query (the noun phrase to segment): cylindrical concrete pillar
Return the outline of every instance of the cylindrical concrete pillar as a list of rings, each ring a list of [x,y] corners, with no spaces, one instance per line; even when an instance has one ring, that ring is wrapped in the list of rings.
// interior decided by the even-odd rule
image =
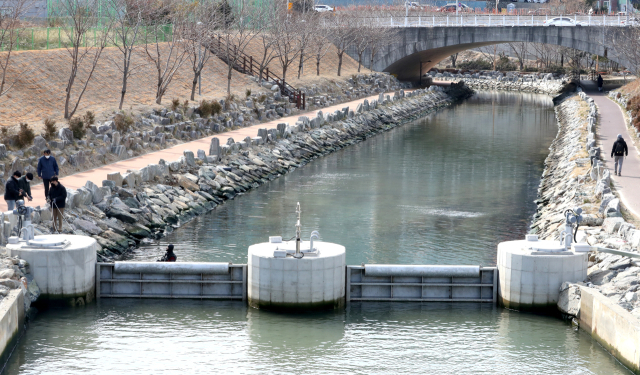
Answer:
[[[100,249],[95,239],[86,236],[68,235],[40,235],[27,242],[21,241],[16,244],[10,244],[6,246],[10,256],[16,256],[28,262],[33,276],[41,291],[41,295],[38,299],[37,304],[58,304],[75,305],[89,303],[94,299],[95,290],[96,252]]]
[[[566,251],[564,246],[557,241],[539,241],[536,236],[529,235],[527,240],[503,242],[498,245],[498,262],[499,280],[498,299],[500,304],[508,308],[520,310],[536,310],[555,309],[558,299],[560,286],[564,281],[579,282],[586,279],[588,262],[586,253],[576,253],[572,251]]]
[[[344,247],[336,244],[323,242],[314,242],[315,252],[308,252],[310,242],[302,241],[301,248],[304,255],[301,259],[297,259],[292,256],[295,252],[295,241],[276,243],[263,243],[250,246],[248,252],[248,302],[251,307],[285,311],[331,309],[344,306],[346,260]]]

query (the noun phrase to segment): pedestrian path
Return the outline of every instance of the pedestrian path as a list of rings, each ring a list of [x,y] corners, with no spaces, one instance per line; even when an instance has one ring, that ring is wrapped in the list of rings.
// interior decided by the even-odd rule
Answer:
[[[179,160],[185,150],[189,150],[195,153],[198,149],[202,149],[208,154],[211,138],[218,137],[221,145],[227,143],[228,138],[233,138],[236,142],[248,137],[256,137],[259,128],[275,129],[278,123],[287,123],[293,125],[299,116],[316,117],[319,110],[325,113],[332,113],[337,110],[347,107],[353,110],[366,99],[370,101],[378,99],[378,95],[368,97],[327,107],[317,110],[281,118],[276,120],[218,134],[193,141],[176,145],[165,149],[121,161],[60,178],[62,185],[69,189],[77,189],[84,186],[88,179],[100,187],[103,180],[107,180],[107,174],[117,172],[124,173],[128,170],[136,170],[151,164],[157,164],[160,159],[170,162]],[[40,184],[31,187],[33,199],[28,205],[33,207],[40,206],[45,206],[44,185]],[[0,210],[5,211],[7,207],[6,201],[0,200]],[[41,181],[36,177],[35,182]]]
[[[624,116],[622,110],[619,105],[607,97],[604,92],[598,92],[596,87],[587,86],[585,90],[589,96],[593,98],[598,107],[600,118],[600,126],[598,132],[598,138],[602,152],[602,156],[606,167],[613,172],[614,166],[614,160],[611,156],[611,150],[618,134],[621,134],[627,143],[629,154],[625,158],[623,163],[621,176],[611,176],[615,189],[618,193],[623,204],[636,218],[640,218],[640,155],[638,152],[638,144],[634,144],[633,138],[629,134]]]

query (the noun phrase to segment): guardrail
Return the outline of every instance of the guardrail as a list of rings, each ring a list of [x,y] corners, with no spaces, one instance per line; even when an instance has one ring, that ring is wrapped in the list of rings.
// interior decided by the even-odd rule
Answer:
[[[542,16],[532,15],[528,16],[522,15],[489,15],[463,14],[428,15],[424,16],[376,17],[367,17],[363,23],[381,27],[498,27],[502,26],[506,27],[523,26],[545,26],[545,21],[558,17],[571,19],[574,23],[581,23],[581,26],[601,26],[614,27],[635,26],[640,25],[640,22],[632,20],[627,21],[626,16],[612,16],[600,15],[586,16],[568,15]],[[577,27],[575,26],[556,26],[559,27]]]
[[[497,288],[498,272],[496,267],[464,266],[422,266],[400,265],[364,265],[358,266],[347,266],[346,289],[346,300],[347,304],[354,301],[401,301],[424,302],[488,302],[495,303],[497,299]]]
[[[114,263],[96,263],[96,298],[148,298],[229,299],[246,301],[247,295],[247,264],[236,265],[227,263],[203,263],[127,262],[118,262]]]

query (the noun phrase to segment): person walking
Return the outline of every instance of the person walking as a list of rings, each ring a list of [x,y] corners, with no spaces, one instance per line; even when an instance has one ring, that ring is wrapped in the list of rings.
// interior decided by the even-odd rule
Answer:
[[[597,81],[598,91],[602,91],[603,87],[603,79],[601,75],[599,74],[598,73]]]
[[[617,134],[617,140],[614,142],[611,153],[611,157],[613,157],[615,161],[614,168],[614,175],[621,176],[621,170],[624,156],[628,156],[628,147],[621,134]]]
[[[30,183],[33,179],[33,174],[31,173],[25,173],[27,174],[19,178],[18,183],[20,189],[21,189],[23,193],[23,197],[27,199],[28,201],[32,201],[33,199],[31,192],[30,185]]]
[[[43,153],[44,155],[38,159],[37,172],[38,177],[42,179],[44,184],[45,196],[46,199],[49,199],[50,184],[52,177],[55,177],[59,175],[59,170],[57,162],[55,158],[51,155],[51,151],[47,148]]]
[[[64,213],[65,203],[67,195],[66,188],[59,182],[58,177],[55,176],[50,179],[51,187],[49,191],[49,198],[52,211],[53,215],[53,219],[54,231],[58,232],[62,232],[63,215]]]
[[[15,171],[11,177],[7,180],[5,187],[5,191],[4,198],[7,203],[8,210],[11,211],[15,209],[16,205],[16,200],[23,199],[23,192],[20,188],[18,181],[22,174],[18,171]]]

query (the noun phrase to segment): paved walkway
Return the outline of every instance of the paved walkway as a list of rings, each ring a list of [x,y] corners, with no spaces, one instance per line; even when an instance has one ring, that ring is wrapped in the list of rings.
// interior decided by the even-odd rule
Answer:
[[[76,189],[83,187],[88,179],[97,185],[102,187],[102,181],[107,179],[107,173],[119,172],[123,173],[129,170],[134,170],[142,168],[150,164],[156,164],[161,159],[171,162],[179,160],[185,150],[189,150],[195,153],[198,149],[202,149],[208,154],[210,143],[213,137],[219,138],[221,145],[226,143],[229,137],[237,141],[242,140],[248,136],[253,137],[257,136],[258,129],[263,128],[271,129],[276,128],[278,123],[284,123],[294,124],[300,116],[316,117],[318,110],[281,118],[276,120],[218,134],[197,140],[177,145],[169,148],[124,160],[93,169],[59,178],[65,188]],[[355,110],[358,104],[363,103],[365,99],[377,101],[378,95],[368,97],[320,109],[324,113],[330,113],[348,106],[351,110]],[[40,183],[31,188],[34,199],[28,205],[33,206],[45,206],[44,185]],[[5,211],[7,207],[5,200],[0,200],[0,210]],[[36,177],[34,182],[42,181]]]
[[[629,151],[628,157],[624,159],[621,176],[612,176],[615,188],[619,194],[622,202],[628,210],[634,214],[636,218],[640,218],[640,157],[637,146],[634,142],[627,129],[623,113],[619,105],[608,98],[604,92],[598,92],[596,87],[591,85],[585,84],[583,80],[582,86],[585,90],[594,100],[598,107],[600,116],[600,127],[598,131],[598,135],[603,157],[606,167],[613,171],[614,167],[614,159],[610,157],[612,146],[616,139],[618,134],[621,134],[627,143]]]

